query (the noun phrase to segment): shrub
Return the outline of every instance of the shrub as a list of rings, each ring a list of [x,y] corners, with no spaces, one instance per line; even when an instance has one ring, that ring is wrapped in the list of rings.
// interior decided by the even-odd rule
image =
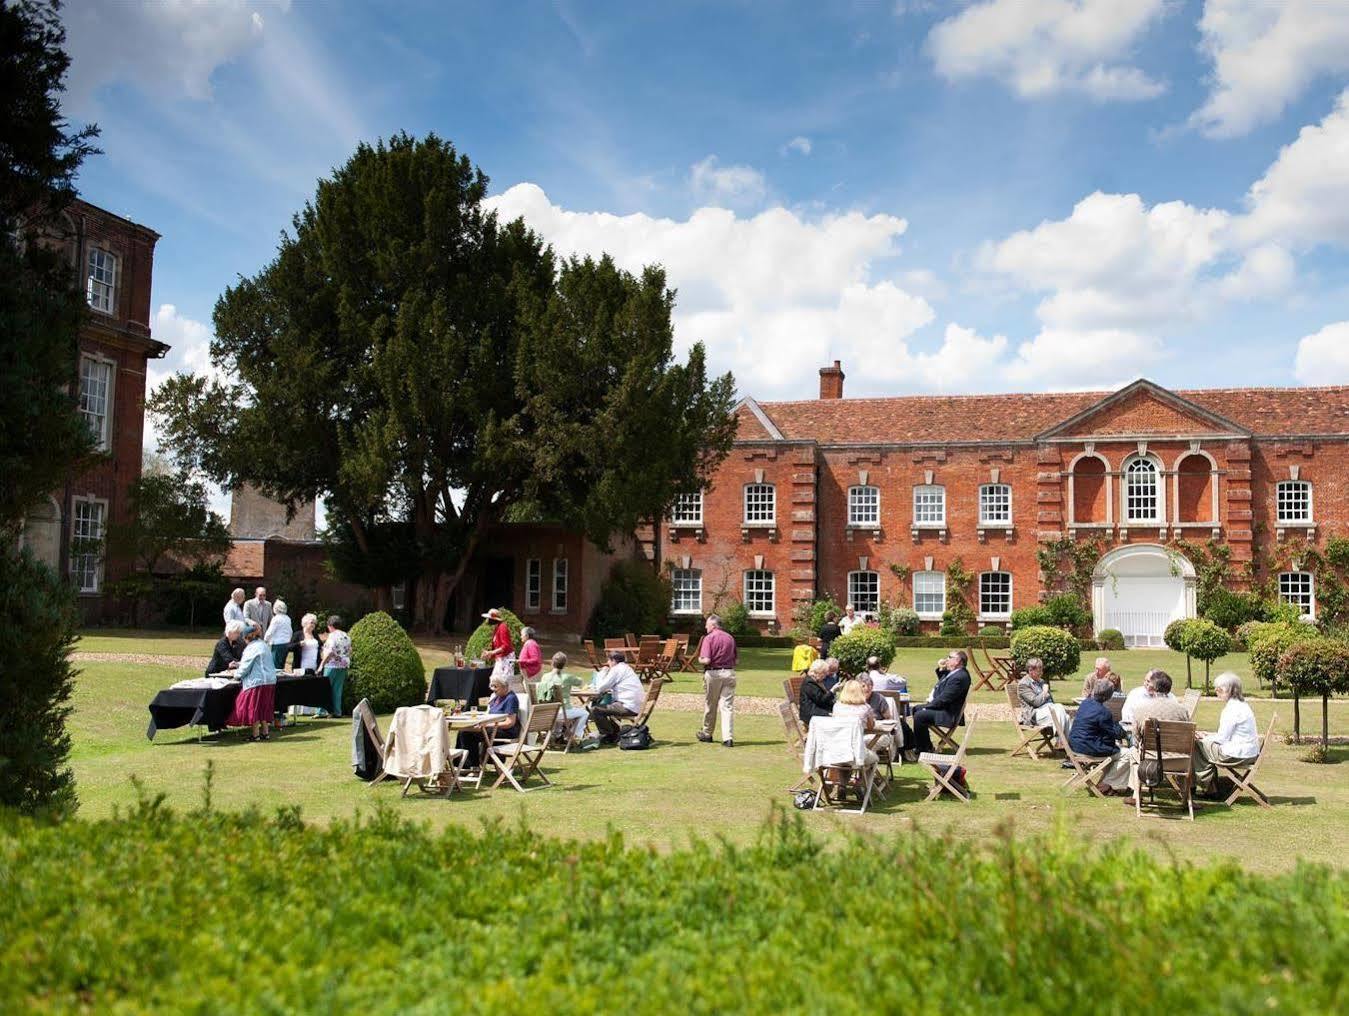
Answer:
[[[1277,622],[1268,624],[1248,637],[1248,649],[1252,673],[1262,685],[1268,683],[1277,690],[1277,670],[1279,661],[1283,654],[1296,643],[1315,640],[1318,636],[1316,632],[1297,622]]]
[[[1053,624],[1053,616],[1046,604],[1037,604],[1031,606],[1020,608],[1011,612],[1010,623],[1014,632],[1028,627],[1039,626],[1049,626]]]
[[[470,636],[463,650],[466,660],[483,659],[483,653],[489,649],[497,623],[484,621]],[[513,644],[518,650],[522,641],[521,635],[522,623],[516,614],[508,610],[501,609],[502,618],[508,626]]]
[[[1266,605],[1265,620],[1271,623],[1303,624],[1300,608],[1295,605],[1287,603],[1275,603]]]
[[[1206,595],[1200,612],[1202,616],[1228,631],[1234,631],[1245,623],[1264,620],[1270,607],[1257,593],[1231,591],[1219,585]]]
[[[367,615],[350,629],[352,652],[350,672],[344,688],[344,710],[349,712],[361,698],[368,698],[377,713],[388,713],[401,706],[416,705],[424,700],[427,685],[424,664],[411,639],[392,617],[382,611]]]
[[[1092,623],[1092,616],[1075,594],[1061,593],[1046,600],[1043,605],[1050,612],[1051,624],[1068,629],[1074,632],[1086,631]]]
[[[894,638],[896,649],[909,648],[966,648],[1007,649],[1010,644],[1010,637],[1004,632],[1000,632],[999,636],[955,636],[925,635]]]
[[[1338,640],[1322,638],[1311,641],[1294,642],[1279,658],[1276,668],[1279,683],[1288,687],[1294,695],[1294,741],[1301,741],[1299,701],[1302,696],[1317,696],[1321,697],[1322,715],[1321,746],[1323,753],[1328,753],[1328,701],[1331,694],[1349,693],[1349,646]]]
[[[1125,641],[1122,632],[1116,629],[1105,629],[1098,633],[1096,639],[1097,647],[1102,650],[1110,651],[1125,650]]]
[[[667,576],[659,574],[644,561],[620,561],[613,566],[602,587],[588,624],[588,631],[595,638],[618,637],[628,632],[640,634],[664,633],[669,631],[667,620],[671,602],[671,586]]]
[[[921,630],[921,621],[916,611],[909,607],[897,607],[889,609],[888,614],[882,621],[882,627],[887,629],[895,637],[917,636]]]
[[[1342,959],[1349,932],[1349,875],[1314,864],[1268,876],[1223,860],[1205,868],[1126,844],[1090,844],[1069,834],[1043,838],[931,836],[918,829],[878,842],[857,835],[823,843],[798,815],[776,820],[747,845],[698,842],[659,853],[610,833],[585,842],[541,836],[522,821],[434,828],[384,811],[362,818],[305,824],[293,812],[183,815],[149,802],[127,818],[46,826],[9,817],[0,824],[0,869],[5,870],[5,906],[0,909],[0,971],[12,1011],[424,1011],[432,998],[479,999],[482,1010],[579,1012],[600,1009],[639,971],[640,995],[622,1007],[634,1012],[822,1012],[840,1009],[840,983],[799,959],[801,942],[834,941],[840,925],[864,926],[872,955],[904,957],[905,970],[922,970],[923,1008],[934,1011],[1063,1012],[1106,999],[1144,999],[1157,1012],[1211,1012],[1215,998],[1255,1001],[1268,1012],[1334,1013],[1343,1003]],[[914,981],[886,963],[862,962],[848,967],[847,997],[863,998],[878,1012],[912,1007]],[[281,869],[287,885],[342,886],[332,909],[304,907],[258,874]],[[616,900],[640,923],[591,907],[585,918],[527,920],[525,916],[557,913],[559,900]],[[958,935],[932,934],[932,900],[956,900],[971,915]],[[1215,981],[1213,929],[1225,919],[1261,931],[1224,941],[1221,981]],[[504,964],[500,949],[467,948],[445,923],[491,942],[508,942],[520,961]],[[896,884],[898,871],[923,891],[898,893],[875,921],[877,886]],[[1100,963],[1100,937],[1083,929],[1109,929],[1111,949],[1123,957],[1166,957],[1150,962]],[[206,877],[195,858],[225,857]],[[281,947],[258,947],[258,928]],[[849,877],[820,878],[823,863]],[[371,935],[379,940],[378,964],[371,964]],[[1023,938],[1033,908],[1034,940]],[[623,949],[611,944],[622,923]],[[209,971],[200,961],[209,942]],[[202,912],[203,890],[214,904]]]
[[[74,780],[68,765],[70,739],[65,727],[75,672],[68,660],[79,622],[71,587],[24,549],[16,551],[0,543],[0,647],[0,689],[0,804],[27,812],[64,811],[75,807]]]
[[[873,655],[880,659],[882,667],[888,667],[895,654],[895,646],[892,636],[883,629],[859,625],[847,634],[834,640],[830,651],[831,655],[839,660],[841,672],[852,676],[866,670],[866,660]]]
[[[816,637],[820,628],[824,623],[826,615],[831,612],[840,617],[843,615],[843,609],[831,595],[827,593],[815,600],[802,603],[793,614],[798,627],[803,629],[809,633],[809,637]]]
[[[1257,620],[1250,620],[1238,626],[1234,634],[1234,647],[1239,651],[1248,651],[1252,638],[1264,628],[1268,622]]]
[[[1019,671],[1024,670],[1027,659],[1038,657],[1043,661],[1045,678],[1059,677],[1075,672],[1080,664],[1080,646],[1077,639],[1061,628],[1049,626],[1035,626],[1015,632],[1011,639],[1011,654]]]
[[[1189,656],[1203,661],[1205,665],[1204,693],[1209,694],[1210,665],[1213,661],[1229,653],[1232,648],[1232,639],[1228,632],[1211,620],[1200,618],[1191,621],[1184,629],[1184,642],[1186,651]]]
[[[757,633],[751,624],[748,611],[742,601],[734,600],[723,609],[720,614],[723,629],[739,640]]]
[[[958,637],[968,634],[970,626],[975,620],[973,613],[968,606],[961,602],[944,611],[942,615],[939,630],[940,634],[947,637]]]
[[[981,637],[999,637],[1005,635],[1005,631],[1001,626],[995,625],[985,625],[978,628],[977,635]]]
[[[1186,689],[1192,687],[1192,659],[1186,648],[1186,639],[1188,627],[1191,619],[1185,618],[1180,618],[1170,622],[1164,630],[1163,637],[1165,643],[1172,651],[1185,654],[1187,671]]]

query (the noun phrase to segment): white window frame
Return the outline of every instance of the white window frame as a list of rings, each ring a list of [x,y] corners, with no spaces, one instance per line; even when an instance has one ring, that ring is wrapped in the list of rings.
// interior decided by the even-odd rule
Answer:
[[[913,528],[946,528],[947,510],[946,491],[944,485],[936,484],[920,484],[913,487]],[[939,496],[939,512],[934,512],[934,506],[938,504],[937,500],[928,500],[935,494]]]
[[[743,581],[743,601],[750,616],[760,618],[775,618],[775,601],[776,585],[774,572],[766,569],[745,570]],[[764,600],[763,595],[766,590],[767,596],[767,608],[763,607]],[[752,583],[756,584],[752,590]]]
[[[671,508],[670,518],[671,524],[683,526],[699,526],[703,525],[704,507],[704,496],[702,490],[691,494],[678,494]]]
[[[406,595],[407,583],[405,579],[404,581],[390,585],[390,597],[391,605],[394,610],[400,611],[404,609],[406,602]]]
[[[702,574],[700,569],[692,568],[672,570],[671,577],[672,596],[670,611],[672,615],[702,615]]]
[[[849,571],[847,581],[848,594],[847,601],[853,605],[858,615],[878,613],[880,602],[880,581],[879,572],[868,570]],[[864,583],[867,588],[863,588]]]
[[[1303,619],[1314,619],[1316,615],[1315,586],[1315,577],[1311,572],[1290,571],[1278,573],[1278,594],[1280,602],[1293,604],[1301,608]],[[1297,580],[1298,586],[1305,586],[1305,594],[1302,589],[1292,590],[1288,588],[1293,584],[1284,580]]]
[[[569,561],[566,557],[553,559],[552,612],[556,614],[566,613],[568,609],[569,591]]]
[[[526,562],[525,585],[525,611],[533,613],[541,610],[542,594],[542,563],[540,558],[528,558]]]
[[[97,246],[89,246],[85,267],[87,304],[94,310],[105,315],[115,315],[117,306],[117,290],[120,272],[119,257],[105,248]]]
[[[914,609],[922,620],[939,620],[946,609],[947,597],[945,572],[934,571],[914,571],[911,577],[912,581]],[[936,587],[940,592],[940,610],[924,610],[919,605],[919,596],[930,597],[934,595],[931,589],[920,590],[920,578],[924,584],[935,580]]]
[[[978,591],[979,599],[979,606],[978,619],[983,620],[1006,620],[1010,618],[1013,609],[1014,587],[1014,578],[1011,572],[1004,571],[992,571],[980,573]],[[985,585],[986,580],[996,578],[1000,582],[1005,576],[1006,582],[1006,611],[986,610],[985,601],[986,592]],[[1000,589],[997,594],[1001,597]]]
[[[1122,525],[1126,528],[1133,525],[1164,525],[1165,516],[1164,485],[1161,466],[1157,461],[1149,456],[1134,456],[1124,463],[1122,481]],[[1141,474],[1143,463],[1151,469],[1153,481],[1153,514],[1146,516],[1136,515],[1131,504],[1133,483],[1132,478],[1136,473]]]
[[[989,527],[1012,527],[1012,493],[1010,484],[998,482],[981,485],[979,489],[979,525]],[[988,509],[994,505],[1000,506],[1005,499],[1005,516],[995,517],[988,514]]]
[[[93,434],[98,451],[108,451],[111,446],[111,435],[116,377],[116,363],[108,357],[82,352],[79,361],[79,380],[78,384],[79,410]],[[103,398],[103,410],[101,417],[85,408],[85,378],[86,365],[106,371],[106,383]]]
[[[775,485],[771,483],[750,483],[743,486],[743,524],[750,527],[757,526],[776,526],[776,494]],[[752,492],[754,496],[754,512],[751,514]],[[764,504],[768,505],[766,514],[764,508]]]
[[[848,489],[848,527],[875,529],[880,528],[880,488],[873,485],[854,485]]]
[[[1305,480],[1283,480],[1276,484],[1275,500],[1276,506],[1276,524],[1280,526],[1309,526],[1314,524],[1314,508],[1312,484]],[[1292,491],[1296,489],[1305,492],[1305,517],[1293,517],[1285,515],[1285,491]]]
[[[69,568],[80,594],[97,594],[101,592],[103,581],[103,554],[101,550],[92,552],[80,552],[75,549],[75,541],[96,540],[101,545],[106,536],[109,501],[90,495],[72,497],[70,517],[71,552],[69,559]],[[79,508],[83,505],[93,505],[99,507],[97,535],[80,531],[82,524]]]

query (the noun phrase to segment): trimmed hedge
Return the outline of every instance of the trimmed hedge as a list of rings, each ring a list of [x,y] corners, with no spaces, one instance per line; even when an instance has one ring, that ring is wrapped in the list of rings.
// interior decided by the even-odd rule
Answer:
[[[989,636],[955,636],[927,636],[898,637],[893,640],[897,649],[912,648],[966,648],[1007,649],[1010,645],[1010,638],[1006,636],[995,637]]]
[[[470,636],[463,650],[466,660],[482,659],[481,654],[489,648],[497,623],[484,621]],[[522,623],[516,614],[508,610],[501,609],[502,618],[507,624],[517,653],[522,643],[521,635]]]
[[[1044,676],[1049,679],[1060,677],[1073,673],[1079,668],[1081,648],[1079,641],[1064,629],[1048,626],[1032,626],[1016,632],[1011,639],[1011,654],[1019,671],[1024,671],[1027,659],[1038,656],[1044,664]]]
[[[349,713],[361,698],[369,698],[376,713],[389,713],[399,707],[421,703],[426,693],[425,665],[410,638],[391,616],[382,611],[364,616],[349,632],[352,644],[351,667],[343,692],[344,711]]]
[[[865,671],[867,658],[877,656],[883,669],[891,663],[896,652],[893,637],[882,629],[859,625],[853,628],[850,632],[835,639],[831,645],[830,655],[839,660],[840,670],[846,675],[855,675]]]
[[[6,903],[0,910],[0,973],[13,1011],[354,1012],[428,1011],[451,1001],[468,1012],[831,1012],[865,1008],[959,1012],[1091,1012],[1109,999],[1159,1012],[1331,1012],[1343,1006],[1343,958],[1349,948],[1349,874],[1310,864],[1273,877],[1249,872],[1228,861],[1198,868],[1163,851],[1086,843],[1065,833],[1023,840],[935,837],[920,831],[848,837],[826,851],[800,815],[777,815],[748,846],[697,843],[658,854],[612,833],[590,842],[539,837],[520,822],[457,826],[438,832],[384,808],[370,818],[306,825],[296,811],[174,814],[156,801],[144,801],[125,818],[46,825],[0,816],[0,865]],[[840,927],[865,928],[867,954],[903,962],[852,962],[832,973],[801,958],[805,943],[836,942]],[[968,919],[957,934],[933,933],[936,902],[957,901]],[[1110,953],[1129,962],[1101,963],[1101,938],[1091,930],[1109,930]],[[296,893],[322,894],[321,905],[304,904]],[[1215,969],[1215,934],[1222,937],[1221,970]],[[1258,934],[1222,935],[1229,926],[1258,930]]]

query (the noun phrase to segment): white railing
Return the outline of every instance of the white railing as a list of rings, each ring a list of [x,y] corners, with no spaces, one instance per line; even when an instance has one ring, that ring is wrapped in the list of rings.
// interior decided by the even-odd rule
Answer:
[[[1132,647],[1148,647],[1159,648],[1164,647],[1163,633],[1171,618],[1170,611],[1140,611],[1132,610],[1120,611],[1106,611],[1105,627],[1118,630],[1123,634],[1126,645]]]

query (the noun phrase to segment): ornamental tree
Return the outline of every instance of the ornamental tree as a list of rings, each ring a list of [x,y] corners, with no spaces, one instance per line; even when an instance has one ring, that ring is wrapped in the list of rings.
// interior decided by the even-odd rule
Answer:
[[[1291,688],[1294,698],[1294,741],[1300,743],[1300,697],[1304,695],[1318,695],[1321,699],[1322,713],[1321,746],[1323,755],[1328,749],[1328,700],[1331,695],[1349,693],[1349,646],[1339,640],[1322,638],[1293,644],[1279,657],[1277,668],[1279,681]]]
[[[1029,659],[1039,657],[1044,665],[1044,675],[1047,680],[1076,672],[1080,664],[1080,644],[1076,638],[1061,628],[1053,626],[1031,626],[1014,632],[1011,638],[1010,651],[1019,673],[1024,672]]]
[[[247,481],[290,506],[322,496],[326,502],[333,561],[344,578],[375,587],[382,605],[392,584],[412,578],[415,622],[426,629],[442,630],[448,603],[491,524],[509,518],[547,518],[579,529],[600,545],[663,512],[679,493],[699,490],[728,451],[734,434],[732,377],[709,378],[700,343],[679,364],[673,355],[672,292],[658,266],[633,275],[606,257],[559,260],[520,219],[503,224],[483,206],[488,178],[446,140],[399,135],[373,146],[362,143],[295,217],[271,264],[225,291],[215,307],[212,359],[230,384],[186,374],[170,379],[151,403],[182,463],[228,485]],[[304,455],[258,455],[280,436]]]
[[[1208,695],[1210,691],[1210,666],[1213,661],[1229,653],[1232,648],[1232,639],[1226,630],[1209,620],[1199,618],[1190,620],[1183,630],[1183,644],[1188,658],[1192,657],[1203,661],[1205,665],[1204,680],[1204,694]]]

